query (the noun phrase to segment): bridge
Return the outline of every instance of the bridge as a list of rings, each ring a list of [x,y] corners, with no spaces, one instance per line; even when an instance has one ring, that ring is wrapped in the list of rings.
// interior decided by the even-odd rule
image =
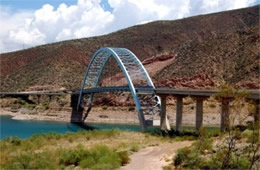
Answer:
[[[74,117],[74,121],[84,121],[87,117],[91,110],[93,103],[94,94],[108,92],[128,92],[132,95],[136,108],[141,128],[144,132],[148,126],[159,125],[164,130],[170,130],[170,125],[167,118],[166,105],[166,100],[167,96],[173,96],[177,98],[176,107],[176,131],[182,131],[182,122],[183,98],[188,97],[192,97],[196,102],[196,129],[198,130],[202,126],[203,118],[203,101],[214,94],[219,93],[219,90],[205,90],[183,89],[156,88],[146,70],[138,58],[130,51],[124,48],[101,48],[95,52],[86,70],[80,90],[72,91],[32,92],[20,92],[14,93],[0,92],[1,97],[8,96],[18,97],[23,96],[35,95],[39,97],[43,95],[51,96],[69,94],[71,95],[72,117]],[[122,86],[102,86],[101,79],[104,69],[110,58],[114,59],[116,61],[126,80],[127,84]],[[221,104],[221,130],[223,131],[227,129],[229,125],[229,103],[234,96],[223,96],[219,101]],[[248,101],[253,101],[256,107],[254,116],[255,121],[259,122],[259,110],[260,90],[249,91],[245,91],[249,94],[247,97]],[[88,95],[89,97],[86,102],[83,97]],[[159,122],[155,120],[159,117]],[[83,111],[86,114],[83,116]],[[85,110],[87,104],[87,109]]]

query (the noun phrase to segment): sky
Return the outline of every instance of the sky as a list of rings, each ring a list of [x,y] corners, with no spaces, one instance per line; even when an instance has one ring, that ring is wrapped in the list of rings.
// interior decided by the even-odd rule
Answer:
[[[44,44],[73,39],[89,37],[107,34],[121,29],[158,20],[174,20],[184,18],[191,16],[210,13],[234,9],[242,8],[255,5],[260,4],[260,0],[0,0],[0,53],[10,52]]]

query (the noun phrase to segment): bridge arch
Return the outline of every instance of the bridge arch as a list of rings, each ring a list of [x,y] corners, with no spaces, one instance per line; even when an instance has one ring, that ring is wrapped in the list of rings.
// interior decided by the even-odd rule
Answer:
[[[118,64],[126,79],[135,104],[136,105],[136,109],[138,113],[138,117],[140,122],[141,129],[144,130],[146,129],[146,121],[143,113],[151,112],[148,114],[160,114],[161,107],[161,103],[159,97],[155,95],[153,89],[151,95],[147,98],[146,96],[145,102],[142,100],[141,95],[136,91],[136,87],[139,84],[133,83],[137,81],[144,83],[143,87],[154,89],[155,87],[149,75],[144,67],[138,58],[129,50],[125,48],[114,48],[104,47],[106,48],[101,48],[95,52],[89,64],[84,77],[80,91],[79,99],[77,108],[81,107],[83,103],[82,100],[84,93],[83,94],[84,89],[91,88],[97,88],[104,68],[108,61],[110,57],[113,57]],[[91,108],[92,103],[94,94],[92,93],[88,104]]]

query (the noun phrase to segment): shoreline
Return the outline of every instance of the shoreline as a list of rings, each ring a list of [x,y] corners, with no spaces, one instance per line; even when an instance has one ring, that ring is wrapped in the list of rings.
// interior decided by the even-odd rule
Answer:
[[[34,110],[29,110],[24,108],[14,109],[7,107],[3,108],[2,106],[0,109],[0,116],[11,116],[12,119],[17,120],[27,120],[48,121],[53,121],[69,123],[71,122],[71,112],[67,111],[59,111],[47,110],[39,112]],[[133,125],[139,125],[139,123],[138,119],[126,119],[112,118],[107,118],[109,117],[102,118],[102,116],[106,115],[100,113],[96,110],[95,112],[88,116],[88,117],[85,122],[86,123],[101,124],[112,124]]]
[[[134,111],[130,111],[126,108],[122,107],[109,107],[105,109],[101,107],[94,107],[86,119],[85,123],[102,124],[114,124],[135,125],[139,125],[139,121],[137,113]],[[15,120],[30,120],[49,121],[53,121],[71,123],[71,111],[67,108],[59,109],[35,110],[31,110],[24,108],[15,109],[8,107],[0,107],[0,115],[6,115],[10,116]],[[204,113],[203,116],[203,126],[208,127],[216,127],[220,126],[220,121],[221,117],[219,113],[218,114],[216,109],[216,112]],[[195,126],[195,113],[193,113],[184,109],[183,116],[183,123],[182,121],[183,126],[191,126],[191,127]],[[168,116],[171,126],[175,126],[176,118],[176,114],[173,112],[168,112]],[[170,111],[175,111],[175,107],[170,106],[166,109]],[[252,121],[254,117],[249,117],[244,121]]]

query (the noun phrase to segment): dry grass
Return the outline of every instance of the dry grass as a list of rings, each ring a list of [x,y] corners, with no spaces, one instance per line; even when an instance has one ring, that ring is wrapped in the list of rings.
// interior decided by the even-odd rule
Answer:
[[[97,146],[105,146],[109,148],[118,152],[126,151],[130,153],[138,150],[145,147],[150,146],[158,145],[162,143],[169,143],[169,138],[156,137],[151,135],[138,132],[133,132],[114,130],[109,130],[97,131],[83,131],[75,133],[68,133],[63,135],[55,133],[48,134],[44,135],[36,135],[28,139],[22,140],[18,138],[8,138],[4,140],[0,141],[0,146],[1,156],[0,167],[6,167],[6,164],[10,164],[13,158],[18,157],[24,154],[27,155],[42,153],[46,153],[50,154],[54,157],[59,157],[62,150],[72,150],[78,147],[79,145],[83,148],[91,150]],[[56,161],[60,158],[55,158]]]

